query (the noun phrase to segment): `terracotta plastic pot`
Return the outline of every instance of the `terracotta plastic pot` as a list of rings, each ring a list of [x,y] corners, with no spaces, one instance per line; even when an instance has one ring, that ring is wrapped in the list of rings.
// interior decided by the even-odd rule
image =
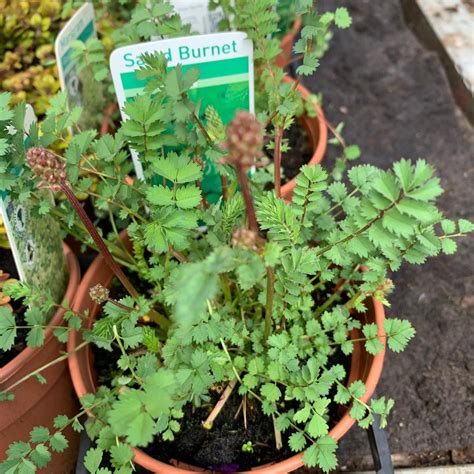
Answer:
[[[383,327],[384,317],[384,310],[381,303],[370,298],[367,302],[368,310],[363,317],[363,323],[377,323],[379,339],[384,346],[383,350],[375,356],[369,355],[361,341],[355,341],[348,383],[361,379],[366,385],[366,394],[360,399],[364,402],[368,402],[373,394],[381,374],[385,355],[385,335]],[[99,283],[106,287],[112,282],[113,275],[100,255],[92,264],[80,284],[74,304],[74,311],[81,313],[89,309],[90,318],[89,325],[91,325],[99,309],[98,305],[91,300],[89,294],[89,289]],[[92,351],[87,347],[79,351],[73,353],[68,360],[74,387],[79,398],[96,390]],[[134,461],[139,465],[155,473],[166,474],[173,474],[199,472],[211,472],[183,464],[172,466],[156,460],[140,450],[134,449],[135,456]],[[248,472],[264,474],[285,474],[303,466],[303,454],[298,454],[286,460],[269,465],[255,468]],[[348,432],[355,422],[350,416],[346,413],[330,432],[331,436],[338,440]],[[72,352],[82,341],[82,335],[78,332],[71,332],[68,344],[68,351]],[[362,337],[362,332],[354,331],[350,336],[355,340]]]
[[[322,160],[326,151],[327,145],[328,130],[324,114],[321,108],[318,104],[315,104],[316,116],[314,117],[310,117],[306,114],[302,116],[301,121],[307,133],[311,148],[313,152],[311,159],[307,164],[312,165],[318,165]],[[283,185],[281,189],[282,197],[286,200],[290,200],[293,194],[293,191],[296,185],[296,177]],[[311,94],[303,85],[299,84],[297,88],[305,99]],[[294,82],[294,79],[290,78],[286,75],[285,80],[288,82]]]
[[[299,16],[295,21],[292,28],[289,32],[284,35],[280,43],[281,53],[277,57],[275,61],[277,66],[283,68],[289,65],[292,60],[292,54],[294,42],[297,35],[302,25],[302,21]]]
[[[30,430],[36,426],[46,426],[52,430],[54,417],[60,414],[74,416],[78,411],[79,406],[75,397],[69,374],[66,360],[49,367],[41,373],[47,380],[47,384],[40,384],[33,376],[12,390],[15,397],[13,401],[0,402],[0,462],[6,458],[5,452],[10,444],[15,441],[28,441]],[[47,328],[45,335],[45,344],[38,348],[26,348],[12,360],[0,369],[0,390],[4,390],[23,377],[59,357],[66,347],[54,337],[52,328]],[[51,463],[44,469],[36,472],[51,474],[63,474],[71,471],[76,461],[79,438],[77,433],[68,429],[65,433],[70,443],[69,448],[62,453],[53,453]],[[72,303],[80,281],[80,274],[79,265],[75,256],[65,244],[64,249],[69,270],[69,280],[64,299]],[[64,309],[59,309],[54,315],[50,322],[50,326],[58,326],[62,324],[64,313]]]
[[[103,136],[109,133],[113,133],[115,131],[114,126],[112,120],[112,116],[118,109],[118,103],[113,102],[108,105],[104,111],[104,116],[101,124],[100,131],[100,136]]]

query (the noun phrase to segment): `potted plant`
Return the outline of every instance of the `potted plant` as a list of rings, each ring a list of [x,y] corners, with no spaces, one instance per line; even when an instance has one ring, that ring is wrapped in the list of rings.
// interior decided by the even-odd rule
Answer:
[[[301,42],[295,45],[299,33],[302,27],[307,27],[306,32],[313,27],[318,30],[311,47],[319,59],[325,53],[332,35],[331,28],[333,24],[340,28],[348,28],[351,24],[351,19],[346,7],[339,7],[333,12],[326,12],[319,19],[307,14],[305,3],[291,0],[280,0],[276,2],[267,2],[265,6],[269,11],[273,10],[278,16],[278,21],[274,28],[269,34],[279,41],[280,52],[275,59],[277,66],[285,68],[293,62],[292,54],[294,46],[298,55],[295,60],[301,59]],[[220,25],[222,32],[231,29],[241,29],[239,22],[243,11],[245,11],[248,5],[245,1],[230,2],[226,0],[210,0],[209,5],[210,10],[220,8],[224,11],[224,18]]]
[[[67,301],[71,302],[79,285],[80,277],[79,267],[76,258],[69,248],[65,247],[65,254],[70,274],[69,282],[64,295],[64,305],[58,305],[51,317],[44,317],[52,312],[36,308],[27,309],[19,304],[12,305],[8,286],[14,283],[7,273],[0,273],[0,330],[2,334],[0,348],[0,390],[7,395],[0,397],[0,430],[2,434],[0,442],[0,459],[5,459],[10,445],[16,440],[28,440],[31,431],[31,440],[38,443],[45,432],[53,427],[53,420],[58,412],[68,416],[74,416],[78,410],[67,366],[67,357],[61,354],[65,349],[63,321],[67,308]],[[53,441],[57,453],[50,466],[51,472],[64,468],[70,469],[75,465],[78,445],[78,436],[70,429],[66,431],[68,440],[57,434]],[[41,456],[41,446],[36,454],[33,450],[30,454],[38,460]],[[18,449],[26,448],[26,444],[16,445]],[[17,331],[16,345],[11,346]],[[28,333],[23,329],[28,326]],[[50,301],[45,306],[49,308]],[[26,470],[29,463],[25,463]]]
[[[0,217],[0,384],[0,459],[5,460],[10,443],[18,439],[27,439],[31,431],[32,440],[36,442],[53,426],[53,419],[58,410],[71,417],[79,410],[68,371],[67,358],[64,354],[68,331],[63,326],[67,313],[80,281],[79,265],[75,256],[68,247],[64,245],[64,257],[61,253],[59,236],[54,234],[56,224],[41,219],[42,225],[35,225],[36,237],[42,236],[50,240],[47,252],[33,240],[28,261],[22,260],[22,273],[16,266],[2,217]],[[7,165],[10,155],[25,156],[22,135],[18,134],[16,142],[8,142],[7,137],[12,136],[14,124],[22,123],[25,111],[23,105],[17,105],[13,111],[7,113],[3,110],[0,119],[0,140],[2,144],[2,166]],[[78,436],[71,431],[67,431],[69,443],[59,435],[52,441],[58,453],[51,465],[52,469],[69,469],[74,465],[77,454]],[[29,202],[27,193],[21,200],[26,204],[16,205],[10,216],[11,226],[16,229],[14,235],[31,235]],[[27,451],[27,443],[15,445],[8,453]],[[40,448],[30,454],[41,464],[40,457],[45,454]],[[12,181],[6,182],[3,174],[3,191],[9,190]],[[29,288],[36,288],[36,297],[27,297]],[[25,275],[25,282],[21,283],[16,279],[20,273]],[[45,288],[43,274],[51,278]],[[31,467],[27,462],[23,467],[26,473]],[[11,96],[3,94],[0,100],[8,100]],[[10,201],[5,212],[13,205]],[[25,302],[20,303],[20,294]],[[20,209],[23,217],[19,217]]]
[[[69,314],[69,369],[83,409],[74,416],[58,416],[55,420],[56,431],[32,435],[31,444],[13,444],[1,467],[16,472],[22,465],[45,467],[55,441],[67,426],[82,427],[79,416],[88,413],[85,429],[94,443],[85,456],[85,467],[91,472],[132,472],[134,462],[154,472],[234,471],[288,472],[305,464],[329,471],[335,467],[337,441],[355,422],[366,428],[378,413],[384,425],[394,401],[371,398],[382,369],[385,345],[399,353],[416,332],[408,321],[384,317],[383,307],[393,286],[387,275],[405,262],[418,264],[441,252],[452,254],[456,249],[455,239],[473,230],[471,222],[447,220],[434,203],[443,190],[433,168],[424,161],[402,160],[386,171],[365,164],[345,170],[346,160],[340,160],[331,174],[320,166],[302,166],[290,200],[283,195],[280,165],[286,149],[281,134],[302,105],[294,83],[282,85],[283,75],[266,87],[267,106],[257,116],[241,111],[226,129],[212,110],[206,111],[207,121],[200,120],[199,107],[187,97],[195,77],[178,69],[167,71],[164,55],[146,55],[140,73],[150,79],[145,92],[126,105],[128,120],[122,123],[116,135],[97,138],[95,131],[82,131],[70,141],[63,156],[53,151],[55,143],[64,141],[65,127],[74,126],[78,113],[69,113],[60,97],[53,101],[48,124],[41,135],[30,129],[31,147],[26,155],[13,155],[0,172],[0,190],[14,169],[23,171],[10,193],[38,195],[38,207],[47,205],[36,190],[45,186],[65,198],[51,212],[80,240],[101,253],[85,275]],[[222,197],[217,204],[208,203],[200,188],[204,170],[202,155],[214,160],[222,176]],[[98,230],[75,196],[76,191],[93,197],[96,209],[109,217],[109,229]],[[131,166],[127,145],[137,151],[145,170],[145,180],[130,180]],[[315,57],[310,52],[300,73],[313,71]],[[8,143],[24,132],[8,124]],[[271,166],[264,146],[274,152]],[[247,22],[257,14],[249,8]],[[261,72],[268,78],[273,68]]]
[[[275,0],[260,2],[248,0],[233,2],[216,0],[209,2],[209,8],[222,8],[225,17],[220,26],[221,31],[236,30],[246,32],[253,41],[256,49],[255,62],[255,80],[256,110],[265,126],[271,130],[275,140],[283,140],[285,156],[283,173],[282,191],[285,198],[290,198],[299,168],[304,164],[317,164],[322,160],[326,150],[329,130],[334,134],[334,142],[342,147],[341,163],[359,156],[357,145],[346,144],[338,127],[334,127],[326,121],[320,103],[322,98],[311,93],[301,84],[304,76],[313,74],[319,65],[319,59],[326,49],[329,32],[332,26],[347,28],[352,23],[346,8],[339,8],[332,12],[317,13],[312,4],[299,3],[297,9]],[[134,3],[129,22],[122,18],[123,25],[106,36],[107,44],[94,39],[84,43],[79,41],[74,44],[76,58],[79,62],[79,68],[86,68],[91,72],[89,89],[94,91],[96,86],[109,90],[112,82],[108,73],[108,53],[112,48],[169,37],[182,37],[192,35],[192,26],[184,23],[170,4],[164,0],[158,0],[152,3],[143,0]],[[285,75],[281,58],[283,45],[277,33],[282,31],[282,25],[292,21],[294,12],[303,18],[306,26],[302,31],[302,37],[295,45],[296,59],[306,61],[297,69],[295,79]],[[285,101],[292,89],[300,103],[296,108],[295,119],[278,124],[286,109]],[[120,125],[112,104],[106,111],[102,129],[104,134]],[[109,2],[106,7],[112,9]]]

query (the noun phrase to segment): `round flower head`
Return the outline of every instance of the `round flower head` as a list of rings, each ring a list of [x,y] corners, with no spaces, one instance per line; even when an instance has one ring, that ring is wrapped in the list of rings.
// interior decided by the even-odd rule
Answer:
[[[255,164],[256,159],[261,157],[263,145],[263,127],[252,113],[240,111],[229,125],[227,129],[227,144],[229,155],[227,161],[235,165],[241,165],[245,167],[250,167]]]
[[[93,301],[98,304],[102,304],[109,300],[109,290],[102,285],[98,284],[95,286],[89,289],[89,295],[92,300]]]
[[[258,235],[255,231],[248,229],[240,227],[233,232],[232,239],[232,246],[239,248],[244,248],[256,250],[257,248],[256,242],[257,244]]]
[[[40,186],[49,188],[54,191],[60,190],[60,184],[66,181],[66,166],[64,161],[63,161],[52,152],[46,149],[39,147],[32,147],[27,151],[26,160],[29,166],[35,175],[41,179]]]

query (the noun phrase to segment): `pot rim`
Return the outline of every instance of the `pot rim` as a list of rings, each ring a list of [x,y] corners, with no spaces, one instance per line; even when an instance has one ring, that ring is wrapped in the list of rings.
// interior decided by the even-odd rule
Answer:
[[[54,336],[52,327],[61,325],[62,320],[66,310],[61,306],[55,313],[49,322],[45,334],[44,343],[39,347],[35,348],[27,347],[23,350],[9,362],[4,366],[0,368],[0,384],[10,378],[40,352],[44,346],[46,346]],[[67,244],[63,243],[63,247],[67,265],[69,272],[69,280],[62,302],[68,301],[69,304],[72,305],[77,290],[79,286],[81,274],[79,264],[75,255]]]
[[[316,117],[310,117],[305,114],[302,116],[302,120],[311,140],[313,149],[313,153],[310,160],[305,164],[310,165],[317,165],[323,160],[327,147],[328,129],[324,113],[321,106],[315,102],[314,106],[316,113]],[[281,186],[281,194],[284,199],[290,199],[293,191],[296,185],[296,180],[298,175]],[[303,99],[308,98],[311,94],[307,88],[300,83],[297,88],[302,95]],[[285,76],[285,82],[294,82],[294,79],[288,76]]]

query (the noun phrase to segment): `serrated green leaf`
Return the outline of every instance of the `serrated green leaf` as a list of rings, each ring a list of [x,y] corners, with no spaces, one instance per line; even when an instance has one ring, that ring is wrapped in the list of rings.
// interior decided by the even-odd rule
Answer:
[[[395,352],[399,352],[403,351],[408,343],[414,336],[416,332],[411,323],[407,320],[403,320],[391,318],[384,321],[384,328],[387,335],[387,343],[390,349]]]
[[[306,466],[311,468],[317,466],[327,473],[332,470],[337,466],[337,459],[335,453],[337,446],[337,442],[331,436],[327,435],[318,440],[305,451],[303,459]]]
[[[393,169],[401,184],[404,191],[408,191],[411,187],[413,176],[413,165],[409,160],[403,159],[393,165]]]
[[[352,22],[352,19],[346,7],[339,7],[335,10],[334,15],[334,19],[336,26],[337,26],[342,29],[345,29],[351,26]]]
[[[378,337],[378,326],[374,323],[370,323],[372,324],[367,324],[363,326],[363,333],[366,339],[365,344],[366,351],[373,355],[379,353],[383,349],[383,345],[380,341]]]
[[[290,449],[294,452],[299,452],[303,450],[306,445],[306,439],[303,432],[295,432],[289,437],[288,442]]]
[[[345,387],[341,385],[337,385],[337,391],[334,397],[334,401],[339,404],[344,405],[348,403],[351,399],[351,394],[349,390]]]
[[[359,158],[361,154],[361,151],[358,145],[349,145],[344,149],[344,153],[345,157],[349,160],[355,160]]]
[[[66,437],[60,432],[57,432],[51,437],[50,442],[51,448],[55,451],[61,453],[69,446],[69,443]]]
[[[441,187],[439,178],[432,178],[424,184],[416,189],[413,190],[407,193],[408,196],[414,199],[422,201],[429,201],[439,196],[443,193],[443,189]]]
[[[355,380],[349,387],[349,392],[353,398],[360,398],[365,394],[366,390],[365,384],[360,380]]]
[[[293,417],[293,421],[297,423],[303,423],[307,421],[310,416],[311,412],[311,406],[307,403],[304,407],[296,412]]]
[[[327,434],[329,429],[328,425],[324,417],[317,413],[314,413],[310,421],[307,425],[306,429],[310,436],[314,438],[318,438]]]
[[[469,233],[473,231],[474,231],[474,223],[470,222],[469,220],[463,219],[459,219],[458,224],[459,228],[459,232],[464,233]]]
[[[363,419],[366,413],[367,408],[363,404],[356,400],[355,399],[349,413],[351,417],[357,421],[359,421]]]
[[[103,455],[103,450],[99,448],[89,448],[84,458],[84,465],[90,474],[95,474],[99,468],[102,461]]]
[[[47,441],[50,435],[48,428],[40,426],[38,426],[33,428],[30,432],[30,441],[33,443],[42,443]]]
[[[51,460],[51,454],[48,449],[44,444],[37,444],[30,454],[31,459],[36,466],[40,468],[44,468],[48,465]]]
[[[202,198],[201,191],[196,185],[191,185],[178,188],[176,192],[176,202],[177,206],[183,209],[190,209],[196,207],[200,204]]]
[[[453,239],[445,238],[441,240],[441,244],[443,252],[447,255],[451,255],[457,252],[457,244]]]
[[[275,402],[279,400],[281,396],[281,392],[279,388],[276,384],[268,383],[264,384],[263,384],[260,390],[261,395],[266,399],[271,402]]]
[[[16,335],[16,324],[15,319],[11,311],[5,306],[0,306],[0,349],[4,351],[10,350],[14,343]]]
[[[120,444],[110,447],[110,452],[112,459],[113,464],[117,466],[121,466],[130,463],[134,456],[132,449],[128,446],[124,444],[120,443]]]
[[[412,236],[415,230],[416,221],[412,217],[401,214],[395,207],[385,213],[382,221],[385,228],[394,234],[406,237]]]
[[[41,327],[37,326],[35,327],[34,327],[28,332],[26,340],[28,346],[31,347],[41,347],[44,341],[44,329]]]

